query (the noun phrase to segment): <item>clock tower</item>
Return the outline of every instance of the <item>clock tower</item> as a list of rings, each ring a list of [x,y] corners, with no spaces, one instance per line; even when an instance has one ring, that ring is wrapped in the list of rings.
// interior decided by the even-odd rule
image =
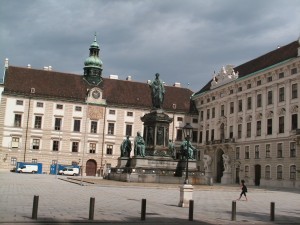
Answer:
[[[90,45],[89,52],[90,50],[89,57],[85,60],[84,65],[84,79],[90,84],[95,86],[100,84],[102,80],[102,66],[103,64],[99,57],[99,53],[100,49],[99,45],[97,42],[96,37],[96,33],[95,36],[93,43]]]

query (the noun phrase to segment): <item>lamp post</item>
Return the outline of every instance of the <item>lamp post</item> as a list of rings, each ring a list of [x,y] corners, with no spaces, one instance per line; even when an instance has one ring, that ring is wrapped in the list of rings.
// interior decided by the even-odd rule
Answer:
[[[186,138],[186,148],[184,148],[185,146],[184,145],[185,143],[183,143],[183,145],[184,151],[185,149],[186,163],[186,174],[184,183],[180,188],[180,200],[178,206],[181,207],[189,207],[189,203],[193,198],[193,186],[189,184],[188,175],[188,169],[189,147],[190,143],[189,143],[193,128],[188,122],[182,129],[184,134],[185,140]]]
[[[193,128],[190,124],[191,123],[187,123],[182,129],[184,134],[184,136],[187,142],[186,150],[185,154],[186,158],[186,174],[184,184],[188,184],[189,183],[188,178],[188,169],[189,153],[189,143]]]

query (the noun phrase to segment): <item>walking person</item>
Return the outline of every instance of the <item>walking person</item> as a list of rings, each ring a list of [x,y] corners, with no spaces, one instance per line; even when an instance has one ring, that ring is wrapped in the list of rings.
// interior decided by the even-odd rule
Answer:
[[[242,191],[239,198],[236,200],[240,200],[243,194],[245,197],[247,202],[247,198],[246,194],[247,190],[247,186],[245,185],[245,181],[243,180],[241,180],[241,187]]]

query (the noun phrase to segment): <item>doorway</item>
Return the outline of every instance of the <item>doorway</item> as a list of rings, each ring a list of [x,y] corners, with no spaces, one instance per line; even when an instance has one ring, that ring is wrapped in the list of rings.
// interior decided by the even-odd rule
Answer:
[[[222,155],[224,154],[223,150],[219,149],[217,153],[217,161],[216,159],[217,163],[217,177],[216,181],[217,183],[221,183],[221,179],[223,175],[224,167],[223,159]]]
[[[255,164],[255,186],[259,186],[260,185],[261,173],[261,165],[257,164],[256,166]]]
[[[86,166],[86,176],[96,176],[97,162],[95,160],[91,159],[87,161]]]
[[[240,183],[240,179],[239,172],[240,174],[240,169],[238,166],[236,169],[236,183],[239,184]]]

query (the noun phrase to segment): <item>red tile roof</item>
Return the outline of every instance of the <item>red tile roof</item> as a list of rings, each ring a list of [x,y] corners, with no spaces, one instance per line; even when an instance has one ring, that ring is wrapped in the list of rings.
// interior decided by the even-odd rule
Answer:
[[[4,94],[27,95],[31,95],[31,88],[35,88],[34,96],[40,98],[65,99],[63,100],[84,102],[86,97],[87,89],[91,89],[93,87],[86,82],[81,75],[63,73],[54,71],[39,70],[35,69],[10,66],[9,67],[6,72],[4,84]],[[106,101],[108,105],[120,106],[138,108],[151,108],[152,105],[150,88],[148,84],[139,82],[103,78],[103,82],[99,86],[103,91],[103,97]],[[190,98],[193,93],[191,90],[184,88],[169,86],[165,86],[166,91],[163,109],[169,111],[173,111],[172,105],[176,103],[176,112],[196,112],[193,102],[190,101]]]

